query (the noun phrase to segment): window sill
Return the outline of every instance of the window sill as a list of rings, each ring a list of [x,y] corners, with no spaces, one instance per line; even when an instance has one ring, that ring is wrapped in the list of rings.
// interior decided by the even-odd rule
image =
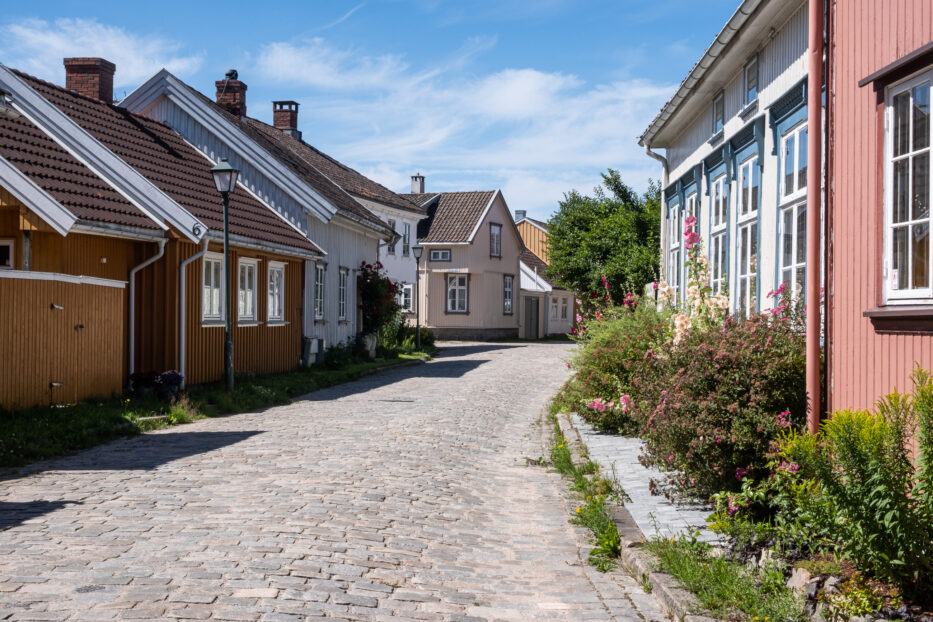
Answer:
[[[863,312],[863,316],[869,318],[876,332],[883,333],[933,334],[933,304],[910,304],[898,305],[894,304],[874,307]]]
[[[756,98],[755,100],[746,105],[743,109],[739,114],[743,121],[747,121],[754,113],[758,111],[759,104],[759,100]]]
[[[247,319],[242,320],[238,319],[237,322],[237,327],[250,327],[259,326],[263,324],[263,322],[255,320]]]
[[[341,325],[345,325],[349,324],[349,321],[346,319],[338,319],[338,324]]]
[[[724,129],[721,129],[708,140],[708,144],[712,146],[716,146],[718,144],[723,141],[724,135]]]
[[[202,328],[225,328],[225,320],[202,320],[201,325]]]
[[[469,311],[457,311],[447,310],[446,309],[445,314],[454,315],[469,315]]]
[[[326,324],[326,321],[322,318],[315,318],[314,320],[314,324],[317,325],[322,325]]]
[[[273,327],[280,326],[286,326],[290,324],[290,322],[278,320],[271,320],[267,322],[267,326]]]

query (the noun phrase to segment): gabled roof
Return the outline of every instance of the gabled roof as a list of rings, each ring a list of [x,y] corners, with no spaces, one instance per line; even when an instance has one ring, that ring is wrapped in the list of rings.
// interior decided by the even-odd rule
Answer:
[[[535,219],[528,217],[526,217],[516,222],[516,225],[520,224],[526,221],[540,229],[546,233],[548,232],[548,223]]]
[[[33,89],[126,163],[207,227],[216,231],[222,231],[222,205],[210,172],[212,163],[167,126],[146,117],[21,73],[15,72]],[[83,206],[85,218],[106,221],[107,214],[114,214],[109,222],[145,226],[144,220],[120,203],[115,192],[98,194],[97,200],[80,198],[88,192],[80,183],[98,192],[100,186],[66,160],[64,167],[55,160],[61,156],[44,144],[42,152],[22,137],[15,137],[8,149],[35,153],[33,166],[40,165],[29,173],[41,185],[49,174],[71,195],[65,199],[73,202],[91,202],[94,212]],[[232,235],[277,246],[297,249],[305,253],[321,254],[321,249],[242,188],[230,195],[230,231]]]
[[[318,192],[346,216],[363,224],[383,232],[388,232],[387,224],[355,200],[342,188],[323,173],[306,159],[303,154],[299,154],[286,139],[296,142],[292,137],[273,127],[248,117],[241,118],[237,117],[189,85],[181,83],[228,122],[240,130],[287,168]]]
[[[476,230],[498,191],[469,191],[467,192],[448,192],[436,194],[422,204],[428,210],[428,217],[418,223],[418,241],[425,243],[470,243]],[[424,195],[402,195],[420,202]]]
[[[552,287],[554,287],[554,282],[545,276],[545,273],[549,265],[546,263],[534,253],[526,248],[523,251],[520,256],[520,262],[528,267],[532,272],[536,272],[537,278],[543,281]]]
[[[399,209],[424,215],[424,211],[420,206],[397,194],[317,149],[303,140],[295,137],[261,121],[247,117],[246,122],[254,128],[266,134],[269,138],[294,152],[298,156],[325,175],[349,194]]]
[[[439,196],[440,193],[412,193],[410,194],[403,194],[402,196],[406,198],[420,207],[423,207],[432,199]]]

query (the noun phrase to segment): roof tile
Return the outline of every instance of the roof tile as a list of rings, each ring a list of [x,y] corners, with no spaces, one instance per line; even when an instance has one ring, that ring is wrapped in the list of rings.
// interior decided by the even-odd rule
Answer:
[[[455,243],[468,242],[471,235],[496,191],[470,191],[468,192],[450,192],[435,194],[423,204],[428,209],[428,218],[418,223],[418,238],[421,243]],[[402,195],[418,201],[425,195]]]

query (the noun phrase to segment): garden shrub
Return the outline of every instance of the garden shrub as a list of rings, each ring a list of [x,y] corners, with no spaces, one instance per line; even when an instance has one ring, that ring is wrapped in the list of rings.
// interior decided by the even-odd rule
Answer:
[[[933,490],[930,486],[933,468],[933,443],[930,438],[933,425],[933,376],[918,367],[913,374],[914,392],[910,396],[894,392],[879,401],[875,412],[838,410],[822,426],[819,435],[789,434],[784,440],[782,451],[784,457],[799,465],[802,475],[814,478],[832,505],[839,520],[834,522],[835,538],[843,552],[850,556],[858,566],[877,577],[902,587],[909,596],[928,595],[933,583]],[[918,457],[914,465],[912,441],[916,438]]]
[[[741,322],[731,318],[721,325],[694,326],[680,335],[679,342],[659,351],[648,350],[641,371],[633,377],[633,415],[641,421],[641,435],[646,440],[645,455],[648,463],[681,472],[680,484],[703,496],[724,490],[738,490],[745,478],[755,479],[767,475],[768,450],[772,440],[789,427],[802,427],[806,414],[805,367],[805,338],[797,313],[790,311],[786,299],[778,306],[778,313],[765,313]]]

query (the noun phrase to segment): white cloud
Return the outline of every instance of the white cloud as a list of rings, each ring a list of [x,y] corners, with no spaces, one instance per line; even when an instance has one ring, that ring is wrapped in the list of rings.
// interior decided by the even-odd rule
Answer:
[[[155,35],[138,35],[117,27],[102,24],[93,19],[62,19],[51,22],[35,19],[24,20],[0,26],[0,38],[4,43],[4,64],[50,79],[54,76],[64,76],[63,57],[102,57],[116,64],[115,86],[135,86],[163,67],[183,77],[197,73],[203,62],[204,54],[186,54],[182,43]]]

